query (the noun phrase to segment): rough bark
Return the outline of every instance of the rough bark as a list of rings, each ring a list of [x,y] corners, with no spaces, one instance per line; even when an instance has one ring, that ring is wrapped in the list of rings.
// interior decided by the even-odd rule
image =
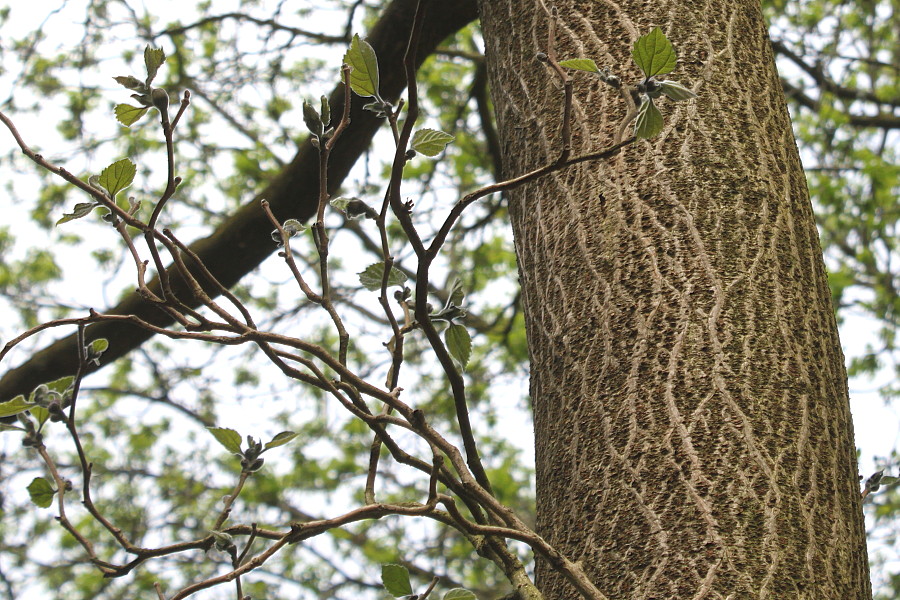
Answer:
[[[315,215],[318,193],[318,153],[308,141],[303,144],[290,164],[254,199],[232,215],[208,237],[197,241],[191,246],[210,270],[226,287],[230,287],[255,268],[276,249],[270,238],[271,225],[260,208],[259,199],[266,198],[281,221],[290,218],[305,220]],[[393,0],[366,38],[376,50],[381,68],[381,91],[384,98],[395,101],[407,84],[402,64],[417,0]],[[76,373],[77,361],[74,334],[57,341],[36,353],[20,366],[5,373],[0,381],[0,402],[9,400],[18,394],[29,394],[38,384]],[[361,110],[364,100],[356,97],[352,105],[350,126],[332,152],[329,173],[329,191],[337,190],[357,159],[369,146],[374,133],[384,123],[370,112]],[[440,42],[476,18],[475,0],[454,0],[434,4],[427,14],[417,54],[421,63],[431,54]],[[106,322],[90,326],[86,333],[88,339],[107,338],[111,344],[104,356],[104,365],[134,349],[151,337],[151,332],[120,322]],[[168,326],[173,322],[166,314],[134,293],[104,313],[135,315],[157,326]],[[199,302],[192,298],[180,277],[170,268],[172,282],[180,299],[189,306],[196,307]],[[333,115],[341,115],[344,96],[340,85],[330,96]],[[150,287],[158,292],[158,285],[155,280]]]
[[[671,78],[690,85],[701,97],[688,104],[661,103],[667,126],[655,140],[638,143],[608,164],[583,164],[512,193],[511,206],[531,357],[531,393],[535,414],[538,532],[583,566],[611,600],[788,598],[850,600],[872,598],[844,365],[812,209],[759,4],[736,0],[681,2],[554,0],[560,15],[558,48],[561,58],[591,57],[634,83],[639,75],[629,53],[636,38],[658,24],[675,45],[681,60]],[[517,175],[556,158],[563,95],[552,72],[532,57],[547,45],[548,16],[537,0],[481,0],[482,26],[507,175]],[[625,110],[618,93],[583,73],[575,76],[574,153],[609,146]],[[569,584],[539,561],[538,584],[549,600],[576,597]]]

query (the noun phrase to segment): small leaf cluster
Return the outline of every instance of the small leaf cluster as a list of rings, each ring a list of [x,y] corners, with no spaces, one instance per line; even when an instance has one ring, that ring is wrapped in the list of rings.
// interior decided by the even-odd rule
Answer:
[[[287,219],[282,225],[282,230],[286,238],[290,238],[305,230],[307,227],[295,219]],[[278,247],[283,247],[286,241],[282,238],[282,234],[278,229],[271,231],[271,237],[276,243]]]
[[[63,422],[66,418],[63,410],[70,405],[73,391],[74,376],[67,376],[54,381],[38,385],[31,393],[27,399],[21,394],[9,401],[0,404],[0,418],[16,416],[18,421],[19,425],[0,423],[0,431],[21,431],[25,433],[22,443],[24,447],[37,447],[43,443],[41,431],[46,421]]]
[[[292,431],[284,431],[274,436],[271,441],[264,445],[250,435],[246,436],[247,448],[243,450],[241,446],[242,436],[238,432],[230,428],[208,427],[208,429],[219,443],[231,453],[241,458],[242,472],[256,472],[264,465],[264,459],[260,456],[270,449],[290,443],[298,434]]]
[[[132,185],[136,172],[136,165],[127,157],[111,164],[104,169],[99,176],[95,175],[89,177],[89,184],[103,193],[111,202],[115,202],[117,194]],[[93,209],[102,205],[98,200],[89,202],[77,203],[71,213],[66,213],[57,221],[57,225],[81,218],[91,213]],[[130,200],[129,214],[135,214],[140,207],[140,203],[136,203]],[[114,223],[114,217],[108,212],[103,218]]]
[[[136,122],[152,107],[157,108],[161,114],[166,115],[169,102],[168,92],[160,88],[153,88],[151,84],[158,72],[160,66],[165,62],[166,58],[164,50],[160,48],[154,48],[148,45],[144,51],[144,60],[147,76],[143,81],[133,76],[120,76],[114,77],[115,81],[126,88],[135,92],[131,97],[138,101],[139,107],[127,104],[117,104],[114,110],[117,119],[122,125],[129,127]]]
[[[466,315],[466,310],[462,307],[465,296],[460,279],[456,279],[451,287],[450,295],[444,307],[430,314],[431,321],[445,321],[450,324],[444,335],[445,343],[452,358],[465,370],[471,356],[472,346],[471,336],[465,326],[454,322],[455,319],[463,319]]]
[[[644,80],[636,86],[636,92],[640,101],[638,106],[634,134],[637,138],[648,139],[654,137],[663,129],[663,117],[653,101],[664,95],[674,101],[685,101],[698,97],[694,92],[676,81],[658,80],[656,76],[668,74],[674,69],[677,63],[677,56],[671,43],[658,27],[637,40],[632,50],[632,57],[644,75]],[[600,69],[593,60],[584,58],[560,61],[559,65],[571,69],[595,73],[605,82],[617,88],[621,86],[618,77],[610,74],[608,69]]]

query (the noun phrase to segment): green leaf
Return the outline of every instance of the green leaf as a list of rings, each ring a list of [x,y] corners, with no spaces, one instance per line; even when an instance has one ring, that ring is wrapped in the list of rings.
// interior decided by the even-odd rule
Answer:
[[[370,265],[365,271],[358,273],[360,282],[367,290],[374,291],[380,290],[385,267],[384,261]],[[407,276],[402,272],[397,269],[392,267],[388,277],[387,287],[404,285],[407,280]]]
[[[148,45],[144,51],[144,60],[148,76],[146,83],[148,87],[156,75],[160,66],[165,62],[166,58],[164,50],[161,48],[153,48]]]
[[[0,422],[0,432],[5,431],[20,431],[25,432],[26,430],[22,427],[15,426]]]
[[[343,62],[352,68],[350,75],[350,85],[353,92],[362,97],[379,97],[379,75],[377,59],[375,52],[371,45],[359,38],[358,34],[354,34],[350,47],[344,57]]]
[[[410,582],[408,569],[402,565],[394,564],[386,564],[382,566],[382,581],[384,586],[389,593],[395,597],[407,596],[412,594],[412,590]]]
[[[679,83],[671,81],[662,81],[660,84],[662,91],[667,97],[674,101],[686,101],[697,97],[697,94]]]
[[[45,384],[50,390],[58,393],[63,394],[73,385],[75,378],[74,376],[66,376]]]
[[[451,286],[448,304],[452,304],[456,306],[462,306],[465,296],[465,292],[463,288],[461,280],[459,278],[455,278]]]
[[[444,595],[443,600],[478,600],[474,593],[468,590],[461,588],[455,588],[450,590]]]
[[[234,454],[241,455],[241,435],[233,429],[228,428],[208,427],[207,429],[209,430],[218,442],[230,452]]]
[[[0,417],[13,416],[31,409],[36,405],[27,401],[23,395],[20,395],[7,402],[0,403]]]
[[[338,210],[344,212],[347,217],[354,220],[366,218],[377,219],[379,214],[361,199],[353,197],[339,197],[330,201],[331,205]]]
[[[109,192],[111,198],[115,198],[117,193],[129,187],[133,181],[136,171],[136,167],[133,162],[126,158],[115,162],[104,169],[101,173],[99,179],[99,184]]]
[[[632,54],[634,60],[644,73],[646,78],[671,72],[675,68],[677,56],[671,44],[661,30],[657,26],[650,33],[640,37],[636,42]]]
[[[35,419],[38,423],[39,428],[41,426],[49,419],[50,415],[49,410],[41,406],[36,406],[30,409],[31,414]]]
[[[654,137],[662,130],[663,124],[662,115],[651,100],[645,99],[640,106],[635,125],[635,136],[640,139],[648,139]]]
[[[308,130],[315,136],[320,139],[324,132],[324,127],[323,122],[319,114],[313,106],[304,100],[302,106],[303,118]]]
[[[101,204],[94,202],[89,202],[87,203],[79,203],[75,205],[72,213],[64,213],[63,217],[56,222],[56,225],[60,225],[67,222],[81,218],[91,213],[92,210]]]
[[[143,82],[132,76],[118,76],[113,79],[121,85],[128,89],[142,93],[146,92],[146,84]]]
[[[89,353],[98,355],[98,356],[105,352],[109,348],[109,343],[107,339],[103,338],[99,338],[92,341],[88,345],[88,349]]]
[[[273,437],[273,439],[264,446],[266,450],[287,444],[288,443],[298,436],[298,434],[292,431],[285,431],[279,433]]]
[[[430,157],[436,156],[442,152],[451,141],[455,140],[454,136],[441,131],[430,129],[422,129],[415,132],[412,139],[411,146],[414,150]]]
[[[470,335],[465,326],[458,324],[451,324],[445,333],[445,342],[452,357],[465,369],[471,356],[472,343]]]
[[[126,104],[117,104],[114,110],[117,120],[124,126],[129,127],[136,122],[147,112],[148,108],[146,107],[136,107]]]
[[[559,65],[565,68],[597,73],[601,73],[595,62],[592,59],[582,58],[580,59],[570,59],[559,62]]]
[[[41,477],[37,477],[26,487],[33,503],[42,508],[46,508],[51,505],[56,491],[52,486],[49,481]]]

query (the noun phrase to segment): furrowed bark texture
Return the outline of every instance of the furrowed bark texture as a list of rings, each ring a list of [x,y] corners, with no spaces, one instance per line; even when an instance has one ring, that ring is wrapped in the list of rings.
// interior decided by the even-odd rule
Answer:
[[[211,272],[227,287],[231,287],[277,249],[270,238],[272,227],[259,205],[259,199],[267,199],[280,221],[290,218],[305,220],[315,215],[318,197],[318,152],[307,139],[289,165],[255,198],[230,217],[209,236],[190,245]],[[417,0],[393,0],[366,38],[376,50],[381,68],[380,86],[383,98],[396,101],[406,84],[403,62]],[[75,335],[71,334],[36,353],[22,365],[5,373],[0,380],[0,402],[8,401],[18,394],[28,394],[39,384],[76,373],[77,367]],[[359,156],[368,148],[375,133],[385,122],[360,108],[367,100],[356,97],[352,104],[350,125],[332,151],[329,169],[329,193],[337,190]],[[426,15],[417,55],[420,63],[431,54],[440,42],[476,18],[475,0],[452,0],[434,5]],[[91,325],[86,331],[88,341],[102,337],[109,339],[109,349],[103,356],[104,365],[136,348],[152,336],[151,332],[120,322],[108,322]],[[104,312],[112,314],[132,314],[160,327],[169,326],[173,321],[163,312],[134,293]],[[180,300],[191,307],[199,305],[175,269],[170,267],[171,281]],[[344,94],[342,86],[338,86],[329,97],[336,122],[343,110]],[[158,279],[149,286],[159,294]],[[217,295],[211,287],[208,292]],[[201,275],[198,280],[206,284]]]
[[[582,562],[599,589],[612,600],[769,599],[862,600],[871,596],[845,370],[812,209],[759,4],[743,1],[547,0],[559,9],[558,48],[561,58],[591,57],[634,84],[640,76],[629,53],[637,37],[659,25],[679,51],[679,65],[669,77],[690,86],[701,96],[690,103],[659,102],[666,124],[660,136],[636,144],[608,163],[585,163],[514,192],[511,207],[532,363],[531,391],[536,426],[538,532],[572,558]],[[535,0],[482,0],[481,7],[488,62],[507,174],[515,176],[557,157],[563,93],[553,72],[532,57],[546,48],[549,16]],[[572,155],[609,146],[625,110],[619,94],[587,73],[576,73]],[[569,583],[539,561],[538,584],[549,600],[577,597]]]

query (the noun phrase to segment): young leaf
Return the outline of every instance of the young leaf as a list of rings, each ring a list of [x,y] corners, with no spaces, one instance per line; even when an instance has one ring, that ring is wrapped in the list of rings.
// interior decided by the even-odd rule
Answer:
[[[321,137],[324,132],[324,128],[323,121],[319,114],[313,106],[304,100],[302,106],[303,118],[308,130],[316,137]]]
[[[596,73],[601,73],[595,62],[592,59],[582,58],[580,59],[571,59],[560,61],[559,65],[565,68]]]
[[[136,122],[147,112],[148,108],[146,107],[136,107],[126,104],[117,104],[114,110],[116,118],[122,125],[129,127]]]
[[[23,395],[20,395],[7,402],[0,403],[0,417],[4,417],[13,416],[26,411],[35,406],[34,404],[28,402]]]
[[[98,339],[91,341],[86,348],[87,352],[88,362],[93,362],[99,367],[99,360],[103,353],[108,349],[109,345],[108,340],[104,338],[98,338]]]
[[[359,38],[357,33],[352,39],[350,47],[346,53],[343,62],[352,68],[350,75],[350,85],[353,92],[362,97],[379,97],[379,75],[377,59],[375,52],[371,45]]]
[[[265,445],[265,450],[273,448],[284,445],[296,438],[298,434],[294,432],[290,431],[285,431],[279,433],[273,437],[273,439]]]
[[[146,83],[148,87],[156,75],[160,66],[165,62],[166,58],[164,50],[161,48],[153,48],[148,45],[144,51],[144,59],[148,77]]]
[[[37,422],[39,427],[41,426],[49,419],[50,415],[49,410],[43,407],[37,405],[30,409],[30,412]]]
[[[213,427],[208,427],[208,429],[219,443],[231,453],[239,455],[241,454],[241,435],[233,429]]]
[[[86,203],[79,203],[75,205],[72,213],[64,213],[63,217],[59,219],[55,224],[58,225],[77,219],[81,218],[89,214],[95,207],[99,206],[99,203],[93,202]]]
[[[367,290],[374,291],[380,290],[385,267],[383,262],[371,264],[365,271],[358,273],[360,282]],[[388,287],[404,285],[407,280],[407,276],[401,271],[392,267],[388,277]]]
[[[389,593],[395,597],[407,596],[412,594],[412,590],[410,582],[408,569],[402,565],[394,564],[386,564],[382,566],[382,581],[384,586]]]
[[[445,342],[452,357],[465,369],[471,356],[472,343],[470,335],[465,327],[460,324],[451,324],[445,333]]]
[[[132,76],[118,76],[113,79],[121,85],[128,89],[142,93],[146,92],[146,86],[143,82]]]
[[[468,590],[461,588],[455,588],[450,590],[444,595],[443,600],[478,600],[474,593]]]
[[[455,139],[454,136],[441,131],[429,129],[422,129],[415,132],[412,139],[411,144],[412,149],[425,155],[431,157],[437,156],[445,149],[447,145]]]
[[[635,136],[640,139],[648,139],[653,137],[659,133],[663,127],[663,121],[661,113],[655,106],[651,100],[645,99],[640,106],[635,125]]]
[[[324,94],[320,98],[320,110],[321,120],[325,128],[327,128],[331,121],[330,105],[328,99]]]
[[[330,201],[330,204],[337,209],[345,213],[348,218],[354,220],[366,218],[374,219],[378,219],[378,213],[359,198],[338,197]]]
[[[697,94],[679,83],[671,81],[662,81],[660,84],[662,91],[667,97],[674,101],[686,101],[697,97]]]
[[[99,184],[109,192],[111,198],[115,198],[116,194],[130,186],[136,173],[136,165],[126,158],[115,162],[104,169],[101,173],[99,179]]]
[[[671,72],[676,66],[676,54],[671,44],[660,29],[656,27],[650,33],[640,37],[636,42],[632,52],[632,56],[647,78]]]
[[[26,487],[33,503],[42,508],[48,508],[52,503],[53,497],[56,492],[50,483],[45,478],[37,477]]]
[[[63,394],[73,385],[75,377],[73,376],[66,376],[45,384],[49,390],[54,391],[60,394]],[[100,341],[99,339],[95,341]]]

